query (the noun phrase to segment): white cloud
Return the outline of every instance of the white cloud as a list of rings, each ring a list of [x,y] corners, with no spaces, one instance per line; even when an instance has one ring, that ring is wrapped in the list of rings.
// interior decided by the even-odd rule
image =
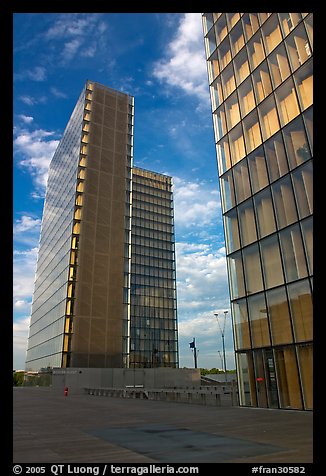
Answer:
[[[21,301],[30,301],[33,293],[35,273],[38,250],[36,247],[25,251],[14,251],[13,268],[13,296],[14,302]]]
[[[16,137],[14,141],[15,151],[25,158],[19,160],[19,164],[29,170],[34,180],[37,187],[44,190],[46,185],[49,165],[53,155],[59,143],[60,140],[50,139],[55,133],[40,129],[30,132],[25,130],[21,130],[16,133]]]
[[[30,70],[26,71],[26,74],[29,79],[37,82],[41,82],[46,80],[46,71],[44,67],[40,66],[36,66],[35,68]]]
[[[70,42],[65,43],[62,53],[63,60],[67,62],[71,60],[76,54],[79,48],[83,42],[84,40],[81,38],[75,38],[69,41]]]
[[[66,94],[54,87],[51,87],[50,90],[52,94],[56,97],[61,98],[67,98],[68,96]]]
[[[196,312],[202,312],[224,305],[229,302],[227,282],[226,260],[224,247],[213,252],[212,245],[176,242],[176,266],[178,301],[178,308],[180,315],[187,316],[192,315]]]
[[[201,13],[186,13],[181,19],[175,38],[167,45],[167,56],[156,63],[153,70],[154,77],[170,86],[181,88],[186,94],[195,96],[202,101],[209,102],[209,98],[207,78],[207,71],[205,57],[202,28],[201,17]]]
[[[18,116],[24,123],[29,124],[35,119],[31,116],[26,116],[22,114]]]
[[[27,105],[32,106],[36,104],[43,104],[47,102],[47,98],[44,96],[40,96],[36,98],[31,96],[25,95],[24,96],[20,96],[19,98],[23,103]]]
[[[30,319],[29,315],[28,317],[25,316],[13,322],[13,369],[19,370],[23,370],[25,367],[25,362],[27,346]]]
[[[41,220],[38,218],[34,218],[29,216],[23,215],[21,219],[17,220],[14,226],[14,232],[17,233],[25,232],[29,230],[35,230],[39,231],[40,223],[41,225]]]
[[[205,182],[195,182],[187,181],[178,177],[174,177],[174,196],[175,220],[176,230],[185,228],[192,229],[195,227],[200,228],[218,224],[221,219],[221,206],[219,198],[219,193],[217,188],[213,188],[212,184]]]

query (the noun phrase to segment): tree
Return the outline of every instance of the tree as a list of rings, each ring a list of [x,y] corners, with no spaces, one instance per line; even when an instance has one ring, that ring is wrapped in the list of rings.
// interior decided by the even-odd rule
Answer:
[[[13,386],[21,386],[23,385],[24,377],[24,372],[14,372],[13,375]]]

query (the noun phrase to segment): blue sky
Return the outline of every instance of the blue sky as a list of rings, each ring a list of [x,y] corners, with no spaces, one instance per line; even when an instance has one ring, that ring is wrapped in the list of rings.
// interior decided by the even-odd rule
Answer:
[[[222,366],[218,350],[222,351],[221,336],[214,312],[222,316],[224,310],[229,310],[225,336],[227,367],[234,368],[234,355],[230,316],[224,241],[212,121],[200,13],[15,13],[14,18],[14,261],[13,303],[14,315],[14,345],[13,368],[24,368],[36,262],[48,166],[85,82],[90,79],[135,96],[134,165],[174,176],[175,222],[180,367],[194,367],[194,360],[189,344],[195,336],[198,353],[198,366],[208,368]]]

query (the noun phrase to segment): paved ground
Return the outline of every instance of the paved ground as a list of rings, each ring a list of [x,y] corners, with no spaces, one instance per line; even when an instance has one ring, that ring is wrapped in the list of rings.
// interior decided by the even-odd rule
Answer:
[[[49,388],[18,388],[13,391],[14,428],[13,435],[14,463],[199,463],[203,462],[218,463],[309,463],[313,461],[312,436],[313,412],[231,407],[214,407],[179,403],[82,395],[56,395]]]

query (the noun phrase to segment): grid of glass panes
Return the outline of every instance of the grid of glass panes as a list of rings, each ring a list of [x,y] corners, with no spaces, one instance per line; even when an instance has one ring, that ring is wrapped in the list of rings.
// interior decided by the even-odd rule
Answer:
[[[133,168],[132,179],[132,215],[131,238],[131,309],[130,326],[131,330],[130,351],[130,367],[178,367],[176,299],[175,264],[172,185],[170,177],[137,168]]]
[[[300,344],[312,341],[312,318],[311,295],[312,263],[312,104],[313,62],[312,58],[313,14],[287,13],[220,13],[203,13],[203,22],[222,201],[236,349],[240,350],[297,343],[296,359],[300,362]],[[299,366],[305,408],[311,408],[311,395],[305,395],[304,380],[308,380],[308,370],[304,368]],[[305,292],[297,297],[299,304],[291,306],[290,289],[298,281]],[[266,396],[266,406],[272,406],[272,396]],[[301,400],[288,406],[303,407]],[[287,406],[283,402],[279,392],[279,406]],[[253,358],[253,365],[257,372],[258,367]],[[263,405],[257,399],[253,404]],[[257,386],[254,393],[259,393]]]
[[[37,266],[26,362],[26,369],[38,370],[43,367],[62,366],[63,338],[66,314],[68,277],[70,266],[72,239],[72,232],[74,223],[76,192],[76,180],[81,148],[81,139],[83,119],[83,112],[85,104],[85,88],[81,94],[49,167],[49,174],[42,223],[41,235]]]

